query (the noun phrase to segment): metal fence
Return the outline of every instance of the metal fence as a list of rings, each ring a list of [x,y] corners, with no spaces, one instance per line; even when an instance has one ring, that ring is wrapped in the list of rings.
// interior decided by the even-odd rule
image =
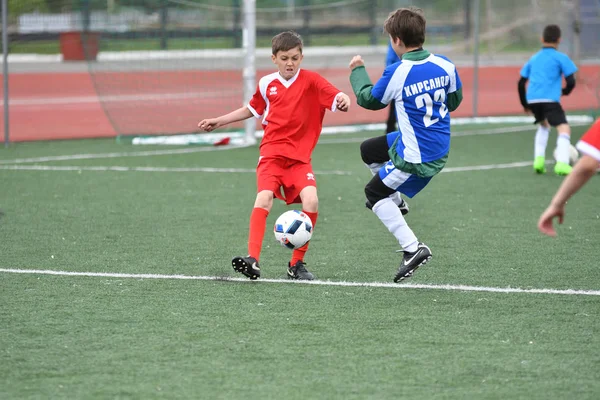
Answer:
[[[191,130],[176,122],[196,118],[198,107],[209,113],[220,112],[219,104],[227,109],[237,106],[243,101],[241,77],[245,67],[243,53],[245,23],[242,0],[83,0],[74,2],[59,0],[20,0],[16,8],[8,8],[7,21],[3,26],[9,43],[2,48],[10,63],[10,74],[68,71],[88,74],[93,84],[93,91],[116,134],[183,133]],[[399,7],[414,5],[423,9],[427,19],[427,49],[447,55],[463,69],[468,93],[468,115],[482,115],[514,112],[516,75],[519,67],[539,48],[544,25],[554,23],[562,26],[563,38],[560,48],[582,66],[582,101],[568,105],[571,109],[586,108],[600,108],[600,72],[596,68],[600,56],[600,0],[412,0],[257,0],[253,14],[256,38],[256,69],[269,68],[270,38],[285,29],[296,29],[305,39],[307,64],[343,86],[349,57],[359,51],[367,58],[370,65],[382,68],[388,38],[383,34],[382,25],[389,12]],[[84,33],[79,40],[86,63],[77,64],[66,62],[67,32]],[[6,108],[10,100],[7,87],[4,92]],[[493,70],[500,66],[511,66],[512,70]],[[139,117],[139,109],[146,109],[146,117]],[[498,107],[501,102],[509,102],[512,107]],[[496,104],[494,109],[489,108],[490,98]],[[202,97],[212,95],[208,102]],[[363,119],[351,122],[371,122]],[[5,126],[9,115],[5,113]]]
[[[375,45],[383,42],[381,23],[392,9],[410,4],[423,8],[428,18],[428,39],[433,43],[451,43],[459,48],[469,48],[475,22],[473,11],[475,3],[479,3],[480,40],[483,52],[500,52],[515,46],[529,46],[537,44],[543,26],[548,23],[557,23],[565,29],[568,44],[574,44],[578,30],[582,57],[597,56],[600,49],[600,18],[598,14],[600,0],[477,0],[450,1],[446,0],[397,1],[391,0],[342,0],[338,1],[294,0],[256,1],[256,26],[258,38],[269,38],[283,29],[295,29],[304,36],[307,46],[317,37],[321,42],[338,35],[350,35],[354,44]],[[23,42],[57,39],[61,31],[86,30],[100,32],[103,38],[115,40],[142,39],[157,39],[156,49],[168,49],[170,40],[181,38],[221,38],[229,46],[241,48],[242,28],[242,13],[241,0],[217,1],[172,0],[106,1],[81,0],[61,7],[62,13],[23,12],[15,15],[9,10],[9,40],[16,46]]]

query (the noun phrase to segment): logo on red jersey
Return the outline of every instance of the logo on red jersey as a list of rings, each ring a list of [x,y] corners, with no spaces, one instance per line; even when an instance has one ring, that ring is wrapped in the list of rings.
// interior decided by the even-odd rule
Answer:
[[[312,173],[308,173],[306,174],[307,176],[307,180],[315,180],[314,174]]]
[[[275,86],[271,86],[269,89],[269,95],[274,96],[272,95],[277,95],[277,87]]]

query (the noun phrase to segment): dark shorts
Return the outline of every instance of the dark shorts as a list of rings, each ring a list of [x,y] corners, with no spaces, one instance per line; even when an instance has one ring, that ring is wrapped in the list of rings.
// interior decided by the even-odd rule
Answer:
[[[528,105],[528,106],[533,113],[535,118],[534,124],[537,124],[546,120],[547,120],[550,126],[555,127],[561,124],[567,124],[565,113],[560,103],[556,102],[547,102],[545,103],[532,103]]]

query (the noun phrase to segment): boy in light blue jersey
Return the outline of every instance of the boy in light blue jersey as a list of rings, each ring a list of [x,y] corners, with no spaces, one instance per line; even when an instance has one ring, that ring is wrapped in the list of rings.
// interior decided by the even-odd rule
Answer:
[[[561,36],[561,29],[556,25],[549,25],[544,28],[542,40],[543,45],[542,49],[532,56],[522,69],[520,73],[521,77],[518,84],[519,97],[526,113],[533,114],[535,118],[534,124],[539,124],[535,137],[534,148],[534,172],[541,174],[546,172],[545,163],[545,155],[550,127],[557,127],[556,163],[554,169],[555,174],[562,176],[567,175],[571,172],[572,168],[569,164],[570,154],[570,128],[560,102],[561,95],[569,95],[575,86],[575,74],[577,67],[567,55],[557,50]],[[562,87],[562,79],[564,75],[567,86]]]
[[[402,215],[409,210],[400,193],[411,198],[421,191],[446,164],[450,147],[450,112],[455,110],[462,100],[462,85],[454,64],[445,57],[432,54],[422,48],[425,38],[426,21],[420,9],[411,7],[398,9],[390,14],[384,24],[384,31],[389,34],[393,48],[401,58],[400,62],[387,67],[378,82],[372,85],[360,56],[355,56],[350,63],[351,72],[350,80],[359,105],[370,110],[382,109],[389,103],[394,102],[399,127],[399,131],[364,141],[361,145],[361,156],[374,175],[365,188],[367,204],[398,241],[403,250],[403,259],[393,281],[398,282],[410,277],[417,268],[430,260],[432,255],[429,247],[419,241]]]

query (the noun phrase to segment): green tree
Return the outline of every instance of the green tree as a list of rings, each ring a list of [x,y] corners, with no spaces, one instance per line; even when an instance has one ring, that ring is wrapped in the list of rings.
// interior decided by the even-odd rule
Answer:
[[[49,11],[46,0],[8,0],[8,12],[9,16],[13,17],[17,17],[25,13],[29,13],[38,12],[43,13]]]

